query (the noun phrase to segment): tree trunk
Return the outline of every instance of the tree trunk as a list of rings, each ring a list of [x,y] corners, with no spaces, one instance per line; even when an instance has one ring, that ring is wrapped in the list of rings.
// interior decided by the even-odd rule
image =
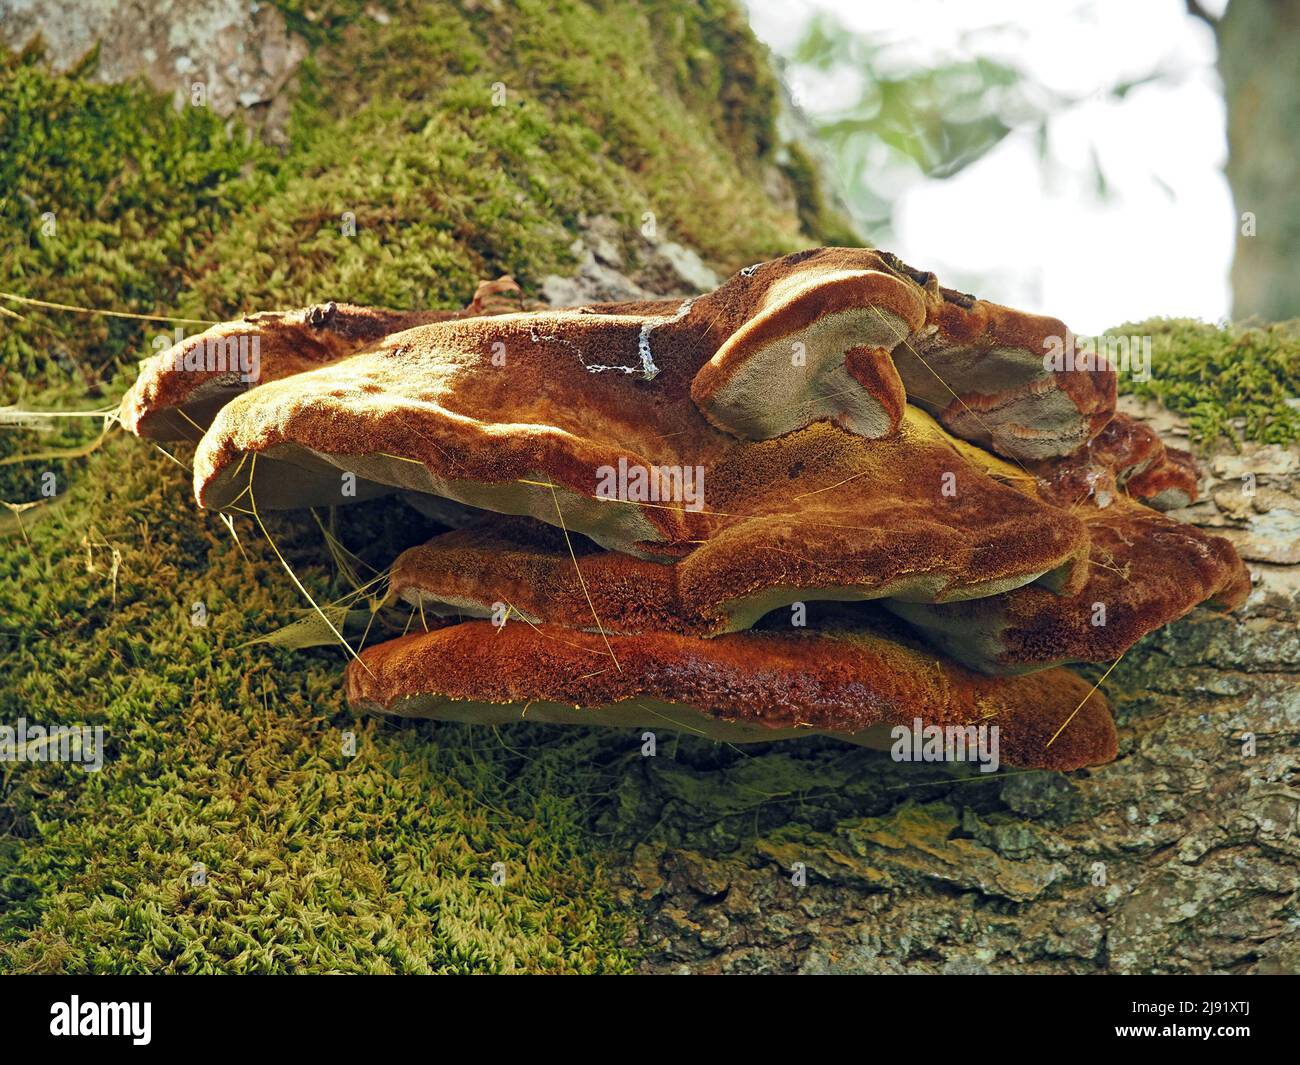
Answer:
[[[1232,0],[1223,17],[1214,23],[1226,102],[1229,155],[1226,171],[1236,206],[1238,232],[1232,272],[1233,316],[1239,320],[1254,316],[1269,322],[1300,316],[1300,206],[1297,202],[1297,188],[1300,184],[1300,154],[1295,141],[1300,128],[1300,0]]]

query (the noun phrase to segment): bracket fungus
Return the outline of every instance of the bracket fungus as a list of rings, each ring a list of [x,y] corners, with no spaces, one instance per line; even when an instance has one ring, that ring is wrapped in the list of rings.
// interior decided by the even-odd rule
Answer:
[[[1152,429],[1124,414],[1116,413],[1103,429],[1075,453],[1063,459],[1031,464],[1049,484],[1051,493],[1063,504],[1090,497],[1102,509],[1122,490],[1130,497],[1161,511],[1181,508],[1195,501],[1198,495],[1198,475],[1195,461],[1190,453],[1176,448],[1167,448]]]
[[[1250,590],[1250,575],[1229,541],[1172,519],[1119,495],[1107,508],[1089,507],[1083,511],[1090,542],[1090,562],[1084,587],[1074,592],[1025,587],[963,603],[933,604],[890,601],[887,608],[906,619],[951,657],[986,673],[1022,672],[1073,662],[1108,662],[1119,656],[1146,634],[1181,617],[1201,603],[1232,610],[1243,604]]]
[[[159,440],[199,439],[217,411],[236,396],[260,383],[282,379],[343,358],[387,335],[427,323],[502,312],[518,307],[518,285],[508,276],[480,283],[470,304],[463,311],[393,311],[332,302],[292,311],[255,313],[235,322],[220,323],[203,332],[181,340],[143,363],[136,381],[121,405],[118,417],[127,429],[138,436]]]
[[[1196,463],[1115,409],[1116,375],[1105,361],[1061,370],[1045,355],[1074,340],[1061,322],[959,294],[883,251],[822,248],[745,268],[713,291],[690,299],[523,310],[510,279],[484,284],[464,312],[392,312],[336,304],[224,324],[149,361],[122,406],[122,421],[139,436],[195,438],[194,491],[202,507],[235,508],[247,493],[263,509],[360,502],[398,492],[436,520],[429,542],[403,552],[390,570],[388,602],[419,612],[425,630],[365,649],[348,665],[348,694],[355,705],[380,712],[476,721],[532,720],[675,727],[746,741],[821,732],[872,745],[886,728],[914,720],[963,728],[997,723],[1009,764],[1067,770],[1113,759],[1117,741],[1104,696],[1059,664],[1111,661],[1144,635],[1207,600],[1231,609],[1249,592],[1249,576],[1229,543],[1159,513],[1196,498]],[[197,358],[245,329],[261,337],[261,374],[253,381]],[[812,603],[824,619],[811,626],[791,618]]]
[[[463,621],[375,645],[348,666],[348,699],[358,707],[398,715],[496,723],[522,719],[549,723],[610,724],[691,731],[730,742],[753,742],[817,734],[830,735],[867,746],[888,748],[891,727],[910,724],[916,717],[939,727],[999,726],[1000,757],[1011,765],[1068,770],[1107,761],[1116,755],[1116,733],[1104,697],[1087,698],[1090,685],[1063,669],[1007,679],[983,676],[855,624],[789,632],[763,630],[702,639],[663,633],[606,637],[553,625],[509,624],[499,630],[486,621]]]

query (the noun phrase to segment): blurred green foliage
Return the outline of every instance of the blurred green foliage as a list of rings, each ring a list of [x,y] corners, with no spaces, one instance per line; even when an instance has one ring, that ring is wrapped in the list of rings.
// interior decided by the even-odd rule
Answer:
[[[814,132],[826,148],[860,229],[877,237],[888,234],[893,200],[900,182],[918,173],[931,178],[949,178],[985,155],[1015,127],[1032,123],[1043,131],[1053,101],[1012,65],[984,57],[953,59],[919,68],[894,62],[888,43],[847,29],[835,16],[821,11],[810,19],[797,46],[787,60],[787,70],[797,85],[810,80],[843,87],[841,100],[833,106],[821,101],[812,118]]]
[[[892,209],[901,189],[921,179],[948,179],[990,153],[1012,130],[1026,133],[1034,140],[1040,165],[1046,170],[1052,165],[1048,149],[1050,125],[1055,117],[1081,101],[1045,87],[1013,61],[981,53],[983,34],[992,37],[1009,27],[992,22],[967,38],[960,54],[927,57],[921,62],[883,33],[872,35],[849,29],[837,16],[823,11],[812,14],[795,46],[783,58],[786,75],[796,87],[815,83],[824,90],[801,104],[814,134],[831,165],[858,230],[881,242],[890,236]],[[1176,75],[1156,65],[1148,72],[1107,85],[1106,94],[1119,101],[1140,85]],[[1098,199],[1107,199],[1111,190],[1094,146],[1087,146],[1086,162]],[[825,86],[833,87],[838,95],[828,101]]]

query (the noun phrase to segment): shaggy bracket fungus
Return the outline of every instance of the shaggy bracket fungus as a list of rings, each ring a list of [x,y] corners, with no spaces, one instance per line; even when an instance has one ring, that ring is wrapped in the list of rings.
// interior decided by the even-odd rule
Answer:
[[[744,269],[713,291],[690,299],[522,311],[509,278],[483,285],[465,312],[395,312],[332,304],[223,324],[149,361],[122,406],[122,422],[142,437],[197,439],[193,488],[202,507],[235,508],[246,493],[264,509],[358,502],[398,492],[435,520],[437,535],[395,560],[388,601],[419,612],[426,630],[365,649],[347,668],[350,700],[377,712],[485,722],[519,720],[676,727],[747,742],[816,732],[879,745],[882,729],[910,721],[962,728],[997,725],[1009,764],[1067,770],[1113,759],[1117,740],[1104,697],[1058,664],[1114,659],[1144,635],[1207,600],[1231,609],[1249,593],[1249,575],[1228,542],[1158,513],[1196,498],[1196,463],[1115,410],[1116,376],[1104,360],[1061,370],[1043,355],[1074,340],[1062,323],[953,292],[885,252],[816,248]],[[261,370],[256,380],[187,357],[250,331],[259,339]],[[808,604],[835,603],[814,627],[800,620]]]

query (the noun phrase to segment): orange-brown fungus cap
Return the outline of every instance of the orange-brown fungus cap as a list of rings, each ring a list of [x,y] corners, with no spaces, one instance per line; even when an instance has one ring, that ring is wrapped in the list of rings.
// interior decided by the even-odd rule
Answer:
[[[149,361],[121,408],[122,423],[141,436],[195,436],[194,491],[203,507],[279,508],[362,501],[400,490],[425,513],[458,527],[399,557],[391,575],[391,597],[412,604],[435,629],[370,648],[348,668],[352,702],[385,712],[477,721],[536,720],[681,727],[743,741],[820,732],[873,744],[893,725],[999,726],[1008,763],[1066,770],[1114,758],[1116,737],[1103,697],[1057,663],[1113,660],[1144,635],[1206,601],[1232,608],[1249,593],[1249,575],[1228,542],[1154,512],[1188,504],[1198,490],[1195,462],[1116,409],[1116,376],[1104,359],[1066,365],[1076,341],[1062,322],[956,293],[883,251],[823,247],[748,267],[700,297],[523,312],[509,279],[483,286],[465,312],[390,312],[337,304],[228,322]],[[872,600],[909,622],[865,606],[835,608],[833,625],[776,631],[781,608],[806,602]],[[251,375],[241,360],[254,339],[260,363]],[[498,617],[506,610],[506,627],[450,618]]]
[[[531,478],[583,497],[597,468],[622,460],[640,466],[708,466],[739,441],[777,438],[816,422],[829,422],[868,440],[897,432],[908,397],[933,411],[950,431],[1019,460],[1062,455],[1083,445],[1113,414],[1114,376],[1110,371],[1054,373],[1044,368],[1041,347],[1061,323],[952,294],[887,254],[861,249],[817,249],[746,269],[709,294],[675,303],[613,304],[437,323],[389,334],[348,358],[264,386],[236,398],[217,417],[196,458],[196,493],[202,505],[222,507],[241,490],[225,471],[252,453],[298,465],[323,478],[338,468],[390,487],[406,487],[509,513],[537,513],[508,485]],[[670,517],[643,515],[596,537],[622,550],[639,541],[671,543],[690,529]],[[291,492],[265,505],[302,505]],[[935,398],[939,373],[951,393]],[[399,466],[425,465],[426,476]]]
[[[607,637],[560,627],[510,620],[500,629],[485,621],[463,622],[370,647],[348,667],[348,697],[353,706],[373,711],[438,719],[500,722],[508,720],[678,728],[741,742],[823,733],[878,746],[881,726],[911,725],[919,717],[926,726],[998,726],[1001,761],[1026,768],[1069,770],[1111,761],[1117,753],[1117,736],[1104,697],[1078,677],[1061,669],[1013,679],[987,677],[863,631],[748,632],[707,640],[668,634]]]
[[[1065,505],[1088,501],[1105,508],[1118,490],[1158,510],[1169,510],[1187,506],[1198,497],[1198,474],[1194,460],[1188,452],[1166,447],[1155,432],[1147,426],[1126,415],[1117,413],[1101,432],[1077,452],[1064,458],[1034,463],[1031,467],[1042,475],[1049,485],[1049,494]]]
[[[118,417],[131,433],[156,440],[199,439],[217,411],[236,396],[264,382],[279,380],[346,357],[387,335],[427,323],[518,309],[518,287],[511,277],[480,283],[471,304],[462,311],[405,312],[370,308],[332,302],[292,311],[255,313],[239,321],[219,324],[197,335],[181,339],[166,350],[144,361],[136,382],[123,399]]]
[[[1015,672],[1078,661],[1103,662],[1115,659],[1146,634],[1181,617],[1202,602],[1232,610],[1244,603],[1250,591],[1250,574],[1229,541],[1153,511],[1122,496],[1106,507],[1086,506],[1076,509],[1090,530],[1091,558],[1086,585],[1075,594],[1057,594],[1032,586],[968,602],[937,605],[891,602],[885,605],[921,630],[929,641],[959,661],[988,672]]]
[[[489,517],[409,551],[394,565],[393,592],[434,609],[488,616],[491,603],[508,598],[529,617],[578,626],[590,624],[588,594],[615,632],[660,630],[707,635],[747,628],[762,614],[797,601],[873,599],[888,596],[929,603],[988,595],[1046,577],[1056,588],[1082,582],[1088,540],[1079,519],[987,475],[947,444],[941,429],[915,411],[899,435],[869,442],[830,425],[815,425],[777,440],[738,445],[707,472],[708,511],[691,516],[694,535],[682,560],[667,565],[593,547],[572,536],[582,560],[580,579],[562,531],[530,521]],[[567,504],[558,510],[547,489],[528,486],[544,512],[563,513],[569,531],[580,525]],[[636,507],[614,499],[602,506],[620,512]]]

